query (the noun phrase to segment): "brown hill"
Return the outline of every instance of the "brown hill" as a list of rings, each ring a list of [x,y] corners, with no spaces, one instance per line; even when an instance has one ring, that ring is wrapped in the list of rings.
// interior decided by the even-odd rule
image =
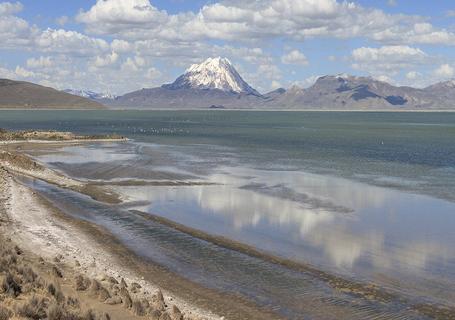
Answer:
[[[105,107],[102,104],[88,99],[56,90],[52,88],[22,81],[15,81],[7,79],[0,79],[0,108],[51,108],[56,109],[60,108],[65,109],[101,109]]]

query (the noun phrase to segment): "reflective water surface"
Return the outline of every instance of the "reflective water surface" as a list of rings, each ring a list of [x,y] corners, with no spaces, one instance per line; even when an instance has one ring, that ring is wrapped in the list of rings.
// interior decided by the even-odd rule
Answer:
[[[0,120],[0,125],[15,128],[30,127],[63,129],[87,133],[121,133],[134,139],[126,143],[92,144],[25,150],[41,161],[76,178],[110,186],[120,193],[125,202],[118,206],[107,206],[80,195],[36,181],[29,183],[71,215],[105,226],[129,248],[146,259],[156,262],[205,286],[239,294],[290,318],[329,319],[426,319],[421,315],[409,310],[409,306],[421,302],[438,303],[455,306],[455,157],[455,114],[310,113],[110,112],[85,115],[76,112],[57,115],[40,113],[28,121],[11,111]],[[160,216],[201,231],[245,243],[275,256],[287,258],[357,282],[373,282],[405,298],[406,302],[400,301],[384,304],[369,301],[335,290],[326,283],[304,272],[299,272],[204,241],[147,219],[131,210]]]
[[[412,300],[405,302],[399,301],[387,303],[382,303],[359,298],[350,294],[335,290],[326,283],[304,272],[299,272],[256,258],[203,241],[164,225],[154,222],[132,212],[99,203],[85,196],[53,186],[41,181],[26,181],[28,184],[50,200],[59,208],[71,216],[98,224],[105,227],[131,250],[148,260],[158,263],[196,282],[208,287],[236,294],[245,297],[290,319],[402,319],[428,319],[411,310],[409,306],[418,301]]]
[[[309,173],[299,170],[278,170],[249,168],[245,166],[230,167],[223,163],[207,167],[197,154],[185,155],[178,146],[171,146],[129,142],[128,143],[65,147],[56,152],[42,154],[37,158],[71,175],[110,183],[125,199],[122,209],[134,209],[159,215],[193,228],[246,243],[269,253],[316,266],[327,271],[360,281],[374,281],[403,294],[430,301],[452,304],[455,297],[455,232],[455,203],[435,198],[367,184],[333,176]],[[184,186],[133,185],[116,185],[117,181],[164,181],[184,180],[190,183]],[[204,180],[208,185],[190,185]],[[91,159],[84,163],[80,159]]]

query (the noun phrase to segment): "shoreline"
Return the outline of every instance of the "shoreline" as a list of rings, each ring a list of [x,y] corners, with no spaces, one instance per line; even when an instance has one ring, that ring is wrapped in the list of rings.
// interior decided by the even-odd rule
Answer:
[[[455,113],[455,109],[435,109],[433,110],[411,109],[402,110],[388,109],[316,109],[311,108],[307,109],[239,109],[231,109],[227,108],[223,109],[197,108],[138,108],[116,107],[108,107],[100,109],[67,108],[38,108],[34,109],[26,108],[6,108],[0,107],[0,111],[73,111],[126,111],[215,111],[226,111],[267,112],[339,112],[380,113],[384,112],[385,113]]]
[[[373,113],[424,113],[454,113],[455,109],[428,110],[414,109],[405,110],[383,109],[317,109],[231,109],[227,108],[223,109],[197,108],[140,108],[109,108],[103,110],[112,111],[213,111],[215,112],[219,111],[224,112],[234,111],[257,112],[346,112]]]
[[[126,138],[110,139],[107,138],[103,139],[82,139],[60,140],[36,140],[32,139],[28,140],[18,140],[4,141],[0,141],[0,145],[4,145],[25,144],[44,144],[48,145],[57,144],[76,144],[88,142],[123,142],[130,141],[130,139]]]
[[[109,276],[119,280],[123,277],[127,283],[138,283],[148,295],[159,289],[163,290],[165,302],[168,306],[177,305],[180,310],[191,319],[217,320],[226,319],[261,319],[282,319],[271,311],[264,310],[252,303],[235,296],[224,294],[208,288],[204,288],[149,261],[144,261],[131,252],[100,226],[72,218],[62,212],[46,199],[36,192],[18,181],[16,175],[23,175],[37,179],[44,178],[31,174],[26,174],[12,170],[6,163],[0,163],[0,179],[5,179],[10,195],[5,195],[5,191],[0,192],[0,196],[8,200],[2,203],[6,217],[6,223],[0,226],[1,236],[13,239],[13,244],[18,246],[29,255],[37,254],[49,264],[58,256],[63,257],[61,266],[69,275],[81,274],[98,281]]]
[[[7,171],[33,178],[42,180],[60,187],[75,191],[88,196],[93,199],[111,204],[117,204],[121,203],[120,196],[113,191],[107,188],[103,188],[83,181],[76,180],[49,168],[25,155],[20,152],[13,152],[2,150],[0,149],[0,163]]]
[[[90,257],[97,257],[97,261],[86,257],[78,261],[84,273],[91,277],[100,278],[107,275],[115,278],[124,277],[129,283],[136,282],[149,291],[156,290],[157,286],[167,289],[166,294],[167,301],[176,301],[185,313],[203,314],[204,319],[223,319],[218,314],[225,316],[229,319],[245,319],[245,315],[250,319],[280,319],[279,316],[270,311],[262,309],[252,303],[241,298],[227,295],[200,286],[149,261],[145,261],[132,253],[105,230],[94,224],[69,217],[55,207],[47,200],[29,188],[16,181],[14,174],[21,174],[46,181],[46,176],[37,175],[33,168],[25,174],[14,170],[8,172],[16,189],[22,192],[15,192],[25,197],[23,201],[14,201],[8,204],[10,212],[15,219],[24,225],[14,230],[24,238],[17,244],[26,247],[28,251],[46,253],[48,260],[57,254],[70,253],[68,258],[69,268],[75,269],[75,257],[84,253]],[[196,230],[155,215],[150,215],[135,211],[134,212],[154,221],[208,242],[298,271],[308,273],[319,279],[324,281],[335,289],[352,295],[382,303],[395,302],[406,302],[399,297],[371,284],[356,283],[320,270],[313,267],[271,255],[244,244]],[[422,315],[441,319],[452,319],[455,310],[441,306],[423,304],[419,305],[409,305],[412,309]],[[41,219],[36,219],[37,225],[41,225],[44,221],[51,222],[39,230],[34,230],[32,224],[25,228],[30,219],[21,217],[20,212],[26,212],[27,210],[40,215]],[[36,240],[39,231],[50,237],[48,242],[40,242]],[[194,304],[184,301],[196,301],[202,309],[194,307]],[[19,205],[18,214],[11,213]],[[52,234],[61,235],[52,239]],[[112,273],[107,273],[108,270],[117,270]],[[61,225],[60,231],[54,228]],[[47,181],[52,184],[59,185],[55,182]],[[74,243],[74,234],[78,236]],[[69,229],[73,234],[65,232]],[[215,313],[206,312],[210,310]]]
[[[10,176],[8,184],[12,191],[11,199],[5,203],[8,222],[3,226],[2,235],[14,240],[12,242],[29,254],[36,253],[47,262],[51,263],[59,255],[67,274],[83,274],[91,279],[101,280],[106,277],[112,277],[120,281],[123,277],[128,284],[137,283],[148,293],[153,293],[159,289],[163,290],[165,302],[169,306],[176,304],[185,315],[190,315],[196,319],[219,320],[224,318],[211,311],[211,307],[223,314],[228,319],[243,319],[243,315],[248,315],[248,319],[281,319],[268,312],[262,312],[246,302],[242,305],[238,304],[237,309],[231,303],[242,303],[234,297],[229,297],[209,289],[203,289],[185,279],[168,271],[163,267],[142,261],[121,244],[102,228],[87,222],[77,220],[67,216],[38,194],[16,181],[14,176]],[[197,306],[191,302],[191,295],[198,295],[197,300],[202,307]],[[33,212],[25,217],[24,212]]]

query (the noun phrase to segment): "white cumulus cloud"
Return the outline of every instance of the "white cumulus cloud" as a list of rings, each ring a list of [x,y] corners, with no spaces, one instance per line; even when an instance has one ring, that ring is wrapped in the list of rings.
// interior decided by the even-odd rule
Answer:
[[[434,74],[439,77],[445,79],[450,78],[454,76],[455,72],[454,68],[451,65],[447,64],[443,64],[434,70]]]
[[[406,78],[409,80],[415,80],[421,77],[422,75],[422,74],[416,71],[411,71],[407,73],[406,74]]]
[[[141,28],[141,29],[158,27],[167,21],[168,17],[167,12],[160,11],[147,0],[98,0],[88,11],[79,13],[76,18],[77,22],[85,23],[91,33],[109,34],[136,28]]]
[[[351,56],[353,63],[352,65],[354,69],[365,71],[375,74],[382,73],[386,71],[392,74],[396,73],[402,69],[414,66],[418,66],[428,62],[432,59],[424,52],[418,48],[401,45],[402,46],[385,46],[377,48],[365,47],[354,49]]]
[[[293,50],[282,56],[281,61],[285,64],[305,65],[309,64],[308,63],[308,60],[306,56],[301,52],[298,50]]]
[[[110,46],[104,39],[93,38],[75,31],[70,31],[62,29],[51,29],[49,28],[44,31],[37,37],[35,41],[39,50],[47,52],[67,53],[71,53],[79,55],[91,55],[109,50]]]
[[[0,16],[9,15],[11,15],[19,12],[23,10],[23,5],[19,2],[14,3],[8,2],[2,2],[4,3],[0,3]]]
[[[38,58],[31,58],[27,59],[26,63],[27,67],[36,69],[41,68],[47,68],[52,66],[53,64],[51,57],[47,56],[45,57],[41,56]]]
[[[258,40],[281,37],[299,40],[317,37],[331,37],[340,38],[363,37],[389,44],[402,44],[425,43],[455,45],[455,34],[447,30],[435,27],[427,22],[427,18],[415,15],[389,14],[379,9],[364,7],[353,2],[330,0],[278,0],[244,1],[233,0],[207,4],[196,13],[190,12],[182,12],[175,14],[170,14],[153,6],[149,0],[99,0],[90,9],[79,13],[76,20],[86,25],[87,31],[97,34],[114,34],[126,39],[155,39],[181,41],[208,39],[239,40],[245,41]]]

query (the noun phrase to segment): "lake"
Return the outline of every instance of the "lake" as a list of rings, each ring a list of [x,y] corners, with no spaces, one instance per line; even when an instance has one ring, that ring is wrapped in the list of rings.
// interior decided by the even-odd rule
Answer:
[[[290,318],[305,316],[316,319],[426,319],[409,310],[409,306],[421,303],[455,305],[455,113],[307,112],[186,111],[0,111],[0,127],[11,129],[56,129],[88,134],[118,133],[132,140],[120,143],[72,145],[29,152],[39,160],[76,178],[108,185],[122,195],[124,202],[121,206],[109,206],[72,192],[38,181],[27,182],[70,215],[102,225],[134,252],[204,286],[237,294]],[[137,212],[155,215],[208,234],[251,246],[268,255],[295,262],[356,283],[374,283],[404,300],[378,304],[335,289],[313,272],[297,270],[196,237],[144,217]]]

